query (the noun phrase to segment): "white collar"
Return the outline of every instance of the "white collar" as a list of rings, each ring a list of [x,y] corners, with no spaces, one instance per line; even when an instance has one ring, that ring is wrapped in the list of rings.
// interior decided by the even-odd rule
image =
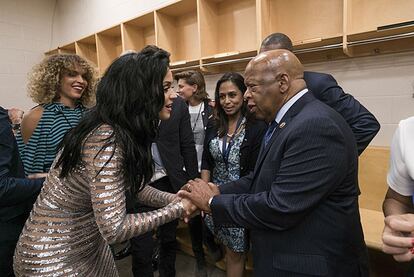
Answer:
[[[299,92],[286,102],[279,110],[275,118],[276,123],[279,124],[282,118],[298,99],[299,99],[308,91],[307,87]]]

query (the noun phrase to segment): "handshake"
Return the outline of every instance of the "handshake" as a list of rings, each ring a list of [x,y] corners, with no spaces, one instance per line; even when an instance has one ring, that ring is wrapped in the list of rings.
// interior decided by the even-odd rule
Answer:
[[[209,202],[211,198],[215,196],[221,194],[216,184],[206,182],[201,179],[197,178],[198,179],[188,181],[188,183],[182,186],[180,191],[176,194],[181,198],[182,203],[184,207],[184,212],[183,216],[185,223],[199,210],[206,213],[211,213]]]

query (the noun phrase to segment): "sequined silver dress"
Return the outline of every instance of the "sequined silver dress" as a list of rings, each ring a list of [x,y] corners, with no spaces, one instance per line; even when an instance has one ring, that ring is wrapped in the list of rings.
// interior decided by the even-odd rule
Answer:
[[[108,244],[124,241],[180,217],[183,212],[183,207],[181,202],[174,201],[175,195],[160,191],[148,186],[138,194],[138,199],[145,204],[162,208],[149,212],[137,214],[126,214],[124,181],[119,173],[120,167],[120,152],[117,148],[111,160],[110,158],[114,145],[113,143],[99,152],[102,145],[102,139],[109,137],[112,132],[111,128],[106,125],[100,127],[91,133],[86,140],[82,152],[82,164],[66,178],[59,178],[60,168],[51,169],[40,194],[26,223],[17,245],[14,258],[14,269],[16,276],[119,276]]]

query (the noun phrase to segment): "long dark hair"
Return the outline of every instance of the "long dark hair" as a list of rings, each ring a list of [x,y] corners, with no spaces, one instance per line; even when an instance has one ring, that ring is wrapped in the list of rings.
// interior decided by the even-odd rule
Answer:
[[[228,117],[220,103],[220,98],[219,91],[221,84],[228,81],[232,83],[240,90],[243,95],[247,88],[244,83],[244,79],[242,75],[238,73],[234,72],[226,72],[217,82],[215,92],[215,99],[216,119],[216,123],[218,127],[218,133],[219,137],[223,137],[227,133],[228,129]],[[241,116],[248,116],[248,111],[246,102],[243,102],[241,109]]]
[[[96,96],[96,104],[65,137],[61,146],[63,151],[55,167],[62,166],[60,177],[65,177],[81,163],[81,153],[85,139],[89,133],[102,124],[109,124],[113,130],[111,137],[102,142],[102,150],[114,141],[114,152],[117,147],[121,152],[121,164],[120,171],[130,192],[134,195],[149,182],[153,174],[153,167],[151,151],[151,144],[155,137],[159,119],[159,112],[164,104],[163,80],[168,70],[169,64],[169,53],[155,46],[147,46],[140,52],[126,54],[116,59],[109,67],[98,84]]]

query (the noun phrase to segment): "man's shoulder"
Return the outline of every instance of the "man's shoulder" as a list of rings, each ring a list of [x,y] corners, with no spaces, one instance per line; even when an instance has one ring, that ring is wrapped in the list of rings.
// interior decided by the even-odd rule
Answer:
[[[186,103],[181,97],[177,97],[177,98],[173,100],[172,110],[170,119],[166,121],[164,121],[170,123],[180,119],[181,118],[185,116],[189,113],[187,104]]]
[[[336,81],[332,75],[324,73],[305,71],[304,74],[304,79],[306,83],[308,88],[318,99],[322,99],[328,90],[335,88],[339,88],[337,81]]]
[[[341,122],[340,124],[346,123],[343,119],[337,112],[327,105],[318,99],[313,99],[313,101],[309,101],[303,108],[300,113],[302,113],[297,115],[295,120],[300,124],[310,124],[314,126],[322,126],[332,124],[337,124]]]
[[[181,108],[188,108],[187,104],[186,104],[185,100],[180,97],[178,97],[173,100],[173,108],[175,107],[183,109]]]
[[[2,138],[2,140],[5,140],[6,136],[7,138],[11,132],[11,127],[7,111],[1,107],[0,108],[0,135]]]
[[[8,124],[9,118],[7,110],[0,106],[0,121],[3,122],[7,122]]]
[[[336,79],[331,75],[326,73],[317,72],[309,71],[304,71],[304,78],[306,82],[311,81],[318,81],[323,82],[321,81],[328,82],[333,82],[337,83]]]

